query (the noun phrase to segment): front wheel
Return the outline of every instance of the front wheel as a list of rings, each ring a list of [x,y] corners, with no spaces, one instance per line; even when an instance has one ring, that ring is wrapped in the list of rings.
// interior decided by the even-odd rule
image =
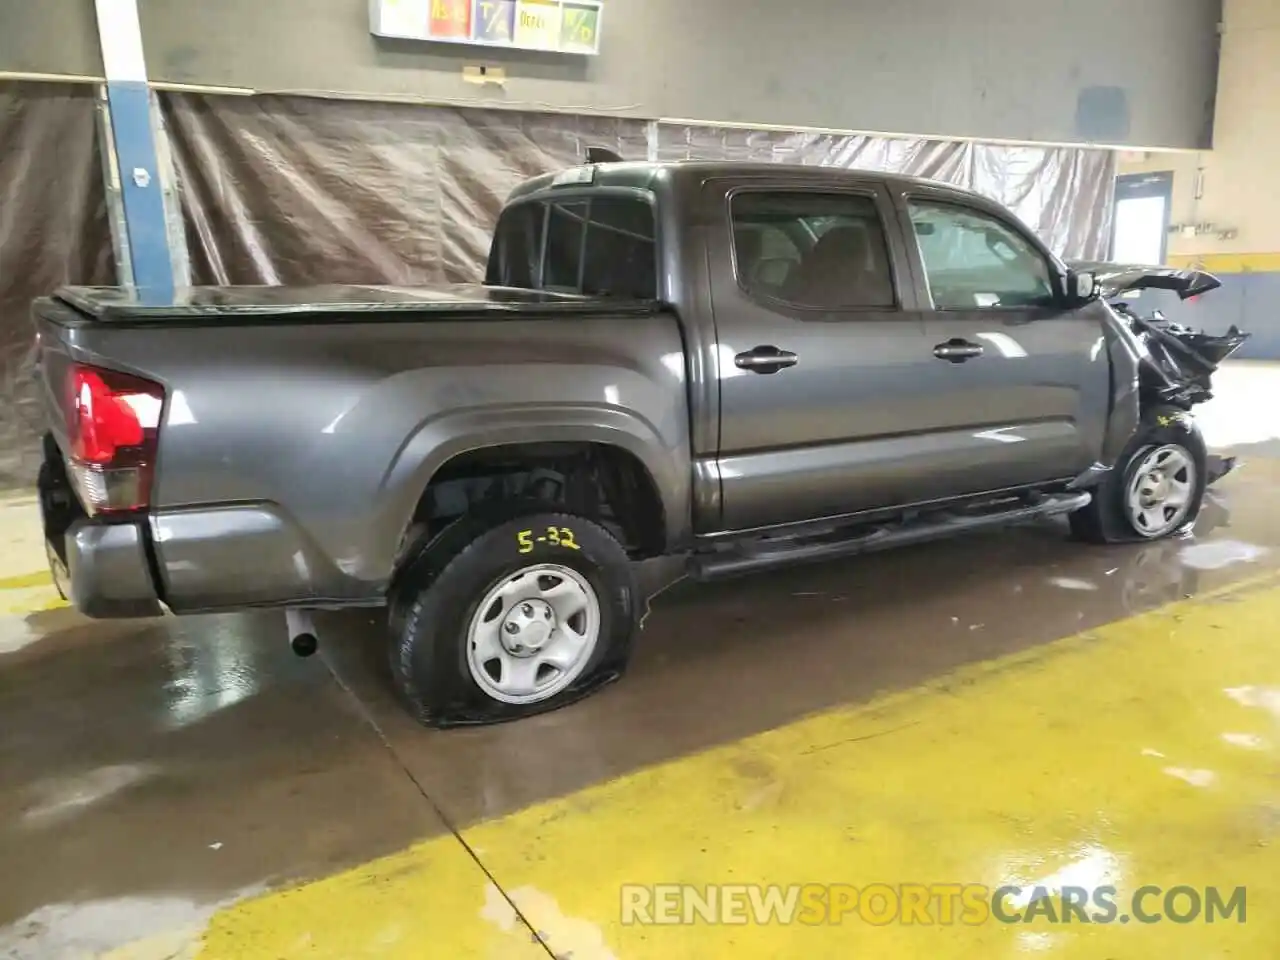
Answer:
[[[1093,542],[1152,541],[1189,529],[1199,512],[1207,482],[1207,450],[1192,416],[1174,408],[1156,408],[1145,415],[1139,430],[1111,472],[1093,492],[1091,504],[1070,516],[1071,529],[1078,538]]]
[[[400,585],[397,603],[402,613],[392,621],[391,668],[399,693],[422,722],[435,726],[495,722],[550,710],[583,697],[620,675],[626,663],[636,619],[635,589],[630,561],[619,542],[596,522],[569,514],[541,512],[495,523],[463,519],[456,535],[443,537],[435,553]]]

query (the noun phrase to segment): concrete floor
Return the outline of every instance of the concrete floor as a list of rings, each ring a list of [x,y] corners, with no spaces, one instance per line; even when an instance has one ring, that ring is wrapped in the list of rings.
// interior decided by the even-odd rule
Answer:
[[[91,624],[61,606],[48,583],[31,502],[0,506],[0,957],[116,957],[674,958],[874,955],[878,957],[1272,957],[1280,955],[1280,763],[1280,663],[1274,638],[1280,607],[1280,367],[1236,364],[1222,374],[1220,394],[1202,417],[1210,442],[1246,454],[1246,466],[1220,484],[1192,540],[1110,549],[1072,544],[1051,524],[672,593],[655,607],[627,679],[576,707],[509,726],[439,733],[415,727],[389,696],[378,618],[362,614],[327,617],[321,656],[302,662],[288,652],[278,614]],[[1122,899],[1142,884],[1248,887],[1248,923],[1109,925],[873,922],[854,908],[841,922],[624,924],[622,884],[805,884],[859,885],[1032,883],[1116,884]]]

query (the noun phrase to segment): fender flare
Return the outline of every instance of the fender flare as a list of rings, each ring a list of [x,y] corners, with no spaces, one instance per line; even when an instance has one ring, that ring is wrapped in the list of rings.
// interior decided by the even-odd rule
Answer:
[[[386,470],[379,485],[380,512],[379,533],[389,543],[398,544],[426,487],[439,469],[451,459],[474,450],[517,443],[542,442],[594,443],[619,448],[634,456],[649,474],[664,510],[667,548],[690,536],[691,473],[686,435],[680,430],[677,444],[665,439],[654,425],[632,411],[592,404],[563,404],[510,407],[489,407],[455,410],[422,421],[406,440]]]

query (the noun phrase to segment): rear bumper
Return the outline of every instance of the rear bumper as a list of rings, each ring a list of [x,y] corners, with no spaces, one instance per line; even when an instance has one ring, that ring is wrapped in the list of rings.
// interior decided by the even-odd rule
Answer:
[[[96,523],[86,519],[74,522],[65,534],[66,584],[67,598],[78,611],[91,618],[133,618],[157,616],[163,613],[147,559],[144,522]]]
[[[102,619],[152,617],[168,611],[180,614],[302,604],[371,605],[383,603],[384,588],[345,577],[290,520],[266,504],[165,511],[132,520],[89,519],[74,505],[72,511],[45,510],[45,532],[51,570],[60,591],[85,616]]]
[[[37,489],[49,566],[59,592],[83,615],[100,619],[151,617],[163,613],[148,557],[146,519],[142,517],[112,522],[88,518],[69,483],[62,457],[52,434],[45,434],[45,458],[40,470]]]

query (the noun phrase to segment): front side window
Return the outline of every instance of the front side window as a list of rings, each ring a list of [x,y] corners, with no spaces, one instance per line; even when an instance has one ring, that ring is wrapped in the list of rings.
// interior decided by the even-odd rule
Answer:
[[[913,200],[909,205],[910,215],[934,306],[938,310],[951,310],[1052,305],[1055,299],[1049,264],[1037,248],[1019,232],[988,214],[952,204]]]

